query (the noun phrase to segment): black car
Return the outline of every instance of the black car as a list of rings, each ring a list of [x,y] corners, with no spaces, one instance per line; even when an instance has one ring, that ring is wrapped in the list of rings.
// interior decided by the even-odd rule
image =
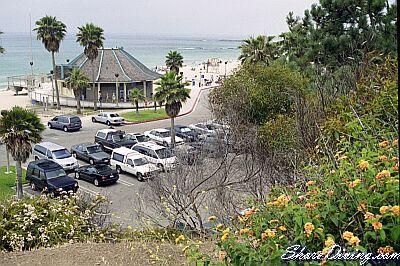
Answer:
[[[80,167],[75,170],[75,178],[85,180],[94,183],[95,186],[98,186],[106,184],[112,184],[116,183],[119,178],[117,171],[113,170],[110,166],[103,164],[99,164],[97,165],[89,165]]]
[[[83,143],[81,144],[75,145],[71,147],[71,154],[75,157],[82,160],[90,163],[91,164],[108,164],[110,161],[110,155],[103,151],[103,150],[99,144],[93,143]]]
[[[65,115],[61,115],[55,117],[49,121],[48,120],[48,124],[49,128],[61,129],[66,132],[74,130],[78,130],[82,128],[82,124],[81,119],[77,116]]]
[[[55,196],[60,194],[63,191],[69,192],[70,191],[76,192],[78,189],[78,185],[77,181],[67,175],[63,168],[55,162],[47,159],[43,159],[35,161],[29,163],[26,174],[26,179],[29,183],[33,191],[34,190],[38,190],[45,191]]]
[[[121,147],[125,147],[130,148],[137,143],[136,141],[131,139],[127,138],[125,132],[120,130],[112,129],[102,129],[97,132],[95,136],[95,142],[99,144],[103,149],[104,150],[112,151],[113,149]]]
[[[176,135],[177,136],[181,138],[186,142],[194,142],[199,140],[199,135],[201,135],[194,130],[186,126],[182,125],[175,125],[174,127]],[[171,130],[171,128],[169,127],[165,129]]]

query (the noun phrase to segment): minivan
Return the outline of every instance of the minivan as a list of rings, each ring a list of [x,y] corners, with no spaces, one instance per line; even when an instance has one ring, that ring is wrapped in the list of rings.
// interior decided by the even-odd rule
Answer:
[[[174,168],[176,163],[176,157],[169,148],[153,143],[149,142],[145,142],[147,143],[139,143],[133,146],[132,149],[144,155],[146,159],[150,162],[154,164],[158,167],[163,171],[170,170]]]
[[[61,129],[66,132],[74,130],[78,130],[82,128],[82,124],[81,119],[77,116],[65,115],[61,115],[55,117],[49,121],[48,120],[48,124],[49,128]]]
[[[57,163],[62,166],[64,170],[73,170],[79,167],[77,160],[71,154],[67,149],[60,145],[50,142],[42,142],[35,145],[33,151],[33,155],[35,160],[44,159],[48,159],[53,161]]]

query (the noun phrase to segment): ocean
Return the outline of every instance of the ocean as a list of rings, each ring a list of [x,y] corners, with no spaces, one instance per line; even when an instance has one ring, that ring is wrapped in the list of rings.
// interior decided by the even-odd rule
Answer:
[[[164,65],[165,57],[170,50],[176,50],[181,53],[184,58],[184,64],[191,65],[195,65],[204,61],[210,58],[218,58],[222,60],[237,59],[239,55],[238,47],[241,41],[237,38],[217,37],[187,37],[165,36],[119,35],[105,35],[104,47],[122,47],[140,61],[148,67],[152,69],[156,66],[160,66]],[[6,88],[7,84],[7,76],[30,74],[31,70],[30,61],[34,62],[33,68],[35,74],[44,73],[49,73],[52,67],[51,62],[51,54],[46,51],[42,43],[36,39],[36,35],[32,32],[32,46],[29,33],[5,33],[0,36],[0,46],[5,47],[5,53],[0,55],[0,90]],[[76,41],[75,35],[67,35],[61,44],[59,52],[56,55],[56,64],[62,64],[73,59],[81,53],[83,49]]]

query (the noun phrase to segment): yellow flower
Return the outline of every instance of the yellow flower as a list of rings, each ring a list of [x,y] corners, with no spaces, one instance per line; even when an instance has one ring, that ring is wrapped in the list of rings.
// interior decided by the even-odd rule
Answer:
[[[382,148],[383,148],[389,145],[390,143],[390,142],[386,140],[387,141],[383,141],[379,143],[379,147]]]
[[[316,206],[316,204],[310,203],[306,203],[305,206],[307,209],[311,210],[315,208]]]
[[[345,231],[342,236],[343,238],[344,239],[348,241],[354,236],[352,232],[346,231]]]
[[[216,220],[216,216],[210,216],[209,218],[208,216],[208,221],[215,221]]]
[[[354,236],[350,238],[349,243],[350,244],[354,246],[358,246],[360,242],[360,239],[356,236]]]
[[[175,239],[175,243],[178,244],[182,241],[186,240],[184,239],[186,238],[182,235],[179,236]]]
[[[394,156],[396,157],[392,157],[391,160],[391,161],[396,162],[398,162],[398,157]]]
[[[378,160],[383,162],[384,161],[388,160],[387,159],[387,156],[383,155],[382,155],[378,157]]]
[[[270,224],[274,223],[278,223],[280,221],[276,219],[272,219],[274,220],[270,220],[269,223]]]
[[[376,179],[380,180],[381,179],[385,177],[390,177],[390,172],[388,170],[384,170],[380,172],[376,175]]]
[[[380,213],[383,214],[387,213],[387,211],[391,208],[388,206],[384,206],[380,207]]]
[[[230,235],[227,233],[226,233],[222,235],[221,240],[221,241],[225,241],[228,237]]]
[[[361,180],[359,179],[357,179],[355,180],[349,184],[349,186],[350,188],[354,188],[355,187],[361,183]]]
[[[398,204],[397,206],[395,206],[391,207],[391,211],[395,216],[399,216],[400,214],[400,208]]]
[[[250,232],[250,229],[246,228],[242,228],[244,229],[241,229],[239,233],[240,235],[247,234]]]
[[[398,139],[394,139],[396,140],[393,140],[392,145],[395,145],[393,146],[398,145]]]
[[[326,247],[330,247],[334,245],[335,243],[333,239],[331,238],[333,237],[328,237],[326,241],[325,240],[325,245]]]
[[[358,211],[366,211],[366,206],[364,202],[361,202],[359,206],[357,208]]]
[[[278,230],[282,231],[286,231],[286,227],[282,225],[283,226],[279,226],[278,229]]]
[[[358,165],[358,168],[361,170],[365,170],[369,168],[369,163],[367,161],[363,160],[361,160]]]
[[[332,190],[328,190],[327,192],[328,196],[332,196],[334,193],[334,191]]]
[[[315,184],[315,182],[313,181],[308,181],[306,184],[306,186],[311,186]]]
[[[286,204],[290,201],[290,197],[283,194],[281,195],[276,199],[277,205],[283,206],[288,205]]]
[[[377,221],[375,222],[373,222],[372,225],[374,228],[374,230],[378,230],[382,229],[382,223]]]
[[[389,254],[394,252],[394,251],[393,247],[389,246],[384,246],[386,247],[380,247],[377,252],[381,254],[388,253],[389,253]]]
[[[364,219],[367,220],[371,220],[375,218],[375,215],[374,214],[370,212],[366,212],[364,216]]]
[[[314,226],[311,222],[307,222],[304,226],[305,231],[308,236],[315,228]]]
[[[216,227],[216,229],[220,231],[221,230],[223,230],[221,229],[225,226],[224,225],[220,223],[220,225],[219,223]]]
[[[224,234],[229,234],[230,233],[230,229],[228,226],[226,229],[221,232]]]
[[[270,238],[274,238],[275,236],[276,235],[274,230],[267,229],[266,231],[265,229],[264,233],[266,234],[266,236]]]
[[[219,251],[219,258],[220,260],[224,260],[226,256],[226,252],[224,251]]]

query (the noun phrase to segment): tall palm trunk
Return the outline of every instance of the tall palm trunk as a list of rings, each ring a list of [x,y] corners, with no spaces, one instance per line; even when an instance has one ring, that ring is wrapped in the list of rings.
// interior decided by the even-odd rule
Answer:
[[[97,90],[95,84],[95,76],[94,65],[94,61],[92,58],[91,62],[92,72],[92,86],[94,98],[93,102],[94,104],[94,110],[97,111],[97,107],[98,95]]]
[[[75,95],[77,103],[77,114],[82,114],[81,109],[81,101],[80,103],[82,92],[81,94],[81,89],[77,90]]]
[[[136,109],[136,115],[139,115],[139,105],[138,101],[135,101]]]
[[[174,148],[175,146],[175,131],[174,127],[175,121],[174,122],[175,117],[171,117],[171,148]]]
[[[17,159],[16,163],[17,181],[17,195],[18,199],[22,199],[23,195],[22,182],[22,172],[21,161],[18,161]]]
[[[56,53],[52,52],[52,57],[53,71],[54,79],[53,79],[55,83],[56,98],[57,104],[57,109],[59,110],[61,109],[60,105],[59,88],[58,90],[57,78],[56,67],[55,58],[55,54]]]

